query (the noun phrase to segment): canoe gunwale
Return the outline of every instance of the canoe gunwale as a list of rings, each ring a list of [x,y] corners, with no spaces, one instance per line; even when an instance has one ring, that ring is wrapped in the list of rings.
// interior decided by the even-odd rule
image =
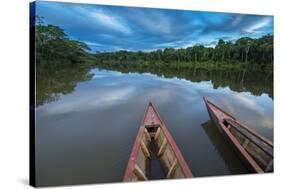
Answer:
[[[193,177],[193,176],[189,168],[180,151],[173,138],[167,128],[165,124],[162,120],[159,114],[153,105],[151,103],[151,105],[153,109],[157,115],[162,124],[161,126],[160,124],[161,130],[162,128],[163,133],[168,141],[168,142],[171,146],[174,152],[179,164],[182,169],[182,170],[187,178],[189,177]]]
[[[217,115],[214,109],[216,109],[226,115],[224,115],[224,116],[229,118],[235,122],[240,125],[248,131],[250,132],[269,145],[272,145],[272,141],[271,143],[268,139],[266,139],[251,129],[239,122],[237,119],[221,109],[212,103],[205,97],[202,99],[204,99],[207,109],[211,118],[215,123],[215,124],[223,135],[234,147],[237,152],[238,150],[238,152],[240,156],[248,166],[251,169],[255,172],[260,173],[264,173],[264,171],[263,170],[251,156],[243,147],[237,139],[224,124],[224,122],[225,118],[221,118],[221,116]]]
[[[160,121],[162,123],[159,125],[156,124],[148,125],[148,128],[155,127],[160,127],[162,130],[168,143],[170,144],[176,157],[178,161],[178,163],[182,170],[184,175],[186,178],[193,177],[193,176],[179,149],[176,144],[173,138],[167,129],[165,125],[154,106],[153,106],[151,102],[150,102],[146,108],[141,124],[137,133],[137,136],[134,143],[127,165],[125,173],[123,177],[123,182],[126,182],[132,176],[138,153],[139,150],[141,145],[142,138],[144,134],[144,131],[146,127],[145,123],[149,108],[150,107],[151,107]]]
[[[236,120],[231,120],[233,121],[239,125],[241,127],[242,127],[252,134],[256,137],[258,138],[268,145],[272,147],[273,147],[273,143],[269,140],[265,138],[252,129],[246,126],[242,123],[235,119]]]
[[[144,134],[145,125],[143,124],[144,122],[143,120],[139,129],[137,133],[137,136],[134,143],[130,156],[125,173],[123,179],[123,181],[128,181],[128,180],[131,176],[133,173],[134,167],[136,163],[137,155],[137,154],[139,150],[141,141]],[[148,110],[148,106],[145,111],[145,113],[143,119],[144,121],[147,112]]]
[[[269,156],[273,157],[273,152],[266,149],[263,149],[267,147],[264,147],[262,146],[254,140],[254,139],[247,136],[247,133],[242,132],[237,128],[235,128],[237,127],[232,125],[230,126],[234,129],[250,141],[257,146],[265,153]],[[253,133],[250,131],[246,129],[248,128],[242,125],[240,125],[240,123],[236,121],[230,119],[225,121],[227,121],[227,124],[231,124],[232,123],[228,123],[232,121],[240,126],[241,128],[246,130],[253,135],[259,139],[264,143],[270,147],[273,148],[273,146],[271,142],[267,140],[268,139],[263,140],[263,137],[258,135],[255,135],[255,133]]]
[[[247,130],[247,131],[251,133],[255,136],[260,139],[267,144],[272,147],[273,147],[273,145],[272,141],[271,141],[257,133],[256,131],[248,127],[242,123],[238,121],[235,117],[226,112],[211,102],[205,97],[203,97],[204,101],[205,101],[206,105],[209,104],[210,104],[231,118],[231,120],[235,122],[240,126]]]

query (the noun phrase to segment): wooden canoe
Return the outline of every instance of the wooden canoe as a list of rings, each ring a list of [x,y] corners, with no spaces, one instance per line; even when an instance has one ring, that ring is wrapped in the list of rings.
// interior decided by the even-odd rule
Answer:
[[[261,173],[268,172],[273,172],[273,146],[272,142],[262,136],[255,131],[246,126],[238,121],[236,118],[224,111],[204,97],[204,100],[210,116],[213,121],[218,128],[221,133],[229,142],[251,172]]]
[[[161,119],[158,113],[152,103],[149,103],[145,111],[145,113],[139,129],[132,149],[124,176],[122,181],[138,181],[158,179],[175,178],[183,178],[192,177],[192,174],[173,138],[167,129],[164,123]],[[154,168],[159,170],[161,166],[161,172],[160,177],[153,177],[154,173]],[[160,166],[158,167],[153,165],[156,162]]]

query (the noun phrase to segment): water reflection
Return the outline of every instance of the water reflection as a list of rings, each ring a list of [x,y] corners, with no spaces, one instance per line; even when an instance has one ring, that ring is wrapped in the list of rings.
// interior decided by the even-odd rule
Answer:
[[[211,120],[209,120],[201,124],[202,127],[208,136],[215,149],[216,153],[217,152],[224,162],[224,165],[229,169],[232,174],[239,174],[246,173],[248,172],[246,168],[243,166],[233,150],[232,151],[231,147],[225,140],[219,132],[219,131],[215,125],[213,124]]]
[[[251,92],[238,92],[227,86],[214,87],[213,81],[208,80],[195,82],[191,80],[181,79],[174,76],[170,78],[150,73],[126,73],[115,71],[93,69],[86,74],[95,76],[82,82],[69,82],[73,92],[62,94],[58,100],[43,103],[36,108],[36,168],[38,183],[43,186],[50,185],[113,182],[121,181],[135,137],[141,121],[146,106],[150,100],[156,107],[193,173],[195,177],[204,176],[225,175],[243,173],[242,165],[235,158],[235,154],[230,153],[224,144],[224,140],[216,139],[216,134],[204,124],[209,118],[206,108],[201,97],[206,96],[225,110],[231,113],[250,127],[254,128],[260,133],[270,139],[273,135],[273,99],[264,92],[260,95],[255,95]]]
[[[152,73],[158,76],[168,78],[177,78],[189,80],[193,82],[211,81],[214,89],[221,87],[228,87],[232,90],[238,92],[250,92],[254,95],[259,96],[263,94],[268,94],[273,99],[273,71],[268,71],[256,69],[254,67],[246,69],[210,69],[196,68],[184,69],[184,70],[159,67],[155,67],[151,66],[147,67],[135,67],[131,66],[123,67],[111,67],[105,65],[104,68],[110,70],[115,70],[119,71],[123,73],[128,73],[132,72],[137,73]]]
[[[36,106],[42,105],[49,102],[53,101],[58,100],[60,95],[65,94],[72,93],[77,83],[91,79],[93,75],[89,73],[90,67],[81,65],[77,66],[78,65],[57,66],[51,65],[45,64],[47,65],[40,66],[36,68]]]
[[[162,68],[156,68],[152,67],[146,68],[137,68],[124,67],[120,68],[114,68],[119,71],[115,73],[121,75],[121,73],[140,73],[144,74],[151,73],[161,77],[172,79],[174,78],[179,79],[184,79],[192,82],[211,81],[213,89],[216,89],[222,87],[229,87],[230,90],[238,92],[249,92],[256,96],[260,96],[266,94],[273,99],[273,72],[263,72],[255,70],[223,70],[217,69],[217,70],[195,69],[177,70]],[[64,67],[60,68],[46,67],[41,69],[37,69],[36,86],[37,87],[36,94],[36,106],[46,103],[57,100],[61,94],[65,94],[73,92],[77,83],[91,79],[93,72],[89,72],[90,68],[86,66],[80,67]],[[100,74],[94,78],[101,78],[106,76]],[[115,85],[113,83],[107,85]],[[106,69],[112,69],[111,67]]]

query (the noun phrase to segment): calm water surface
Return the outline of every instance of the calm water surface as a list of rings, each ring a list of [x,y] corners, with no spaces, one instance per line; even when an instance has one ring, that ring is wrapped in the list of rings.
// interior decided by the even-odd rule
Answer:
[[[222,87],[214,86],[212,81],[207,80],[195,82],[185,79],[159,77],[149,73],[123,73],[115,71],[92,69],[93,77],[89,80],[78,83],[72,92],[67,94],[60,94],[57,99],[38,106],[36,110],[36,166],[38,185],[50,185],[73,184],[108,182],[118,182],[122,179],[127,163],[145,108],[150,100],[155,105],[161,117],[167,126],[195,177],[225,175],[247,173],[247,171],[211,122],[204,103],[201,97],[206,96],[213,102],[242,121],[269,139],[273,140],[273,99],[266,92],[256,96],[251,92],[237,92],[232,90],[227,86]]]

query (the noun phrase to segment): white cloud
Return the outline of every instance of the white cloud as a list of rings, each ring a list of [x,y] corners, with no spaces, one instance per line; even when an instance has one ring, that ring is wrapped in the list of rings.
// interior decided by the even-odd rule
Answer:
[[[238,102],[249,109],[252,110],[258,114],[262,117],[264,117],[266,110],[266,109],[259,104],[257,102],[249,92],[243,92],[239,93],[232,91],[231,94],[232,92],[231,96],[235,102]],[[233,107],[232,102],[230,102],[227,100],[223,100],[224,105],[227,107],[230,113],[234,113],[235,111],[235,109]]]
[[[247,107],[251,107],[256,109],[258,106],[255,100],[251,99],[250,96],[244,93],[234,93],[233,96],[234,97],[239,101],[246,105]]]
[[[264,18],[260,20],[261,21],[256,22],[245,29],[244,31],[248,33],[252,33],[259,29],[264,27],[270,23],[271,22],[271,18],[267,17]]]
[[[123,23],[122,19],[119,17],[111,15],[107,12],[101,9],[89,9],[79,6],[80,7],[76,7],[76,11],[83,15],[91,18],[92,20],[92,24],[97,24],[97,23],[103,26],[104,27],[126,34],[130,34],[131,32],[129,27]]]
[[[178,43],[178,41],[174,41],[172,42],[168,42],[155,44],[154,47],[155,47],[158,48],[156,47],[165,48],[172,47],[176,47]]]
[[[234,27],[238,26],[243,20],[244,16],[242,15],[238,15],[240,16],[236,16],[235,19],[233,19],[232,23],[231,21],[231,26]]]
[[[77,98],[76,94],[75,93],[60,101],[56,101],[55,103],[48,104],[48,105],[37,108],[37,112],[39,110],[44,111],[44,110],[49,114],[63,114],[75,111],[85,111],[92,108],[105,108],[112,105],[120,103],[120,101],[124,101],[134,94],[136,88],[132,87],[121,87],[117,89],[110,89],[112,90],[107,89],[93,92],[89,92],[81,98]]]
[[[170,19],[167,15],[159,13],[160,12],[150,12],[137,10],[137,11],[132,12],[132,17],[131,17],[134,21],[134,22],[138,24],[142,27],[144,31],[149,31],[155,33],[159,33],[168,35],[173,33],[173,31],[172,24]]]
[[[115,17],[109,15],[102,12],[91,12],[90,15],[92,18],[96,19],[105,26],[113,29],[114,30],[122,32],[127,34],[131,33],[129,29],[124,25]]]
[[[90,46],[92,46],[101,47],[105,45],[99,43],[88,41],[82,41],[85,43]]]

